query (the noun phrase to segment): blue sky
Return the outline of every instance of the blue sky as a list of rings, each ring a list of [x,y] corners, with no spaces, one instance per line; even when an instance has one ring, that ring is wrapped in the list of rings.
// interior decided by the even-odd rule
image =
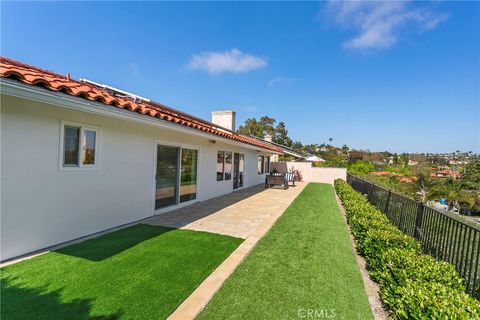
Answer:
[[[398,152],[440,152],[460,150],[480,152],[480,109],[479,56],[480,4],[475,2],[403,2],[397,3],[327,2],[275,3],[269,2],[123,3],[24,3],[2,2],[1,23],[1,55],[64,74],[68,72],[75,78],[84,78],[118,87],[207,119],[212,110],[233,109],[237,111],[237,123],[241,124],[246,118],[267,115],[286,122],[291,137],[304,143],[324,143],[331,136],[335,145],[346,144],[354,148]]]

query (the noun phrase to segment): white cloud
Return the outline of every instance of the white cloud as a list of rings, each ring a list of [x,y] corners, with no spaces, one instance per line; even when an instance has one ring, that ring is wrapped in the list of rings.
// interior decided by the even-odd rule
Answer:
[[[345,48],[358,49],[369,49],[388,48],[395,44],[407,26],[414,24],[421,31],[427,31],[433,29],[440,23],[448,18],[448,15],[436,13],[427,7],[419,8],[412,8],[409,2],[383,1],[374,2],[358,1],[351,1],[347,2],[339,1],[330,1],[326,4],[323,12],[328,19],[332,19],[335,24],[347,29],[353,29],[358,31],[358,35],[343,44]]]
[[[192,70],[205,71],[211,74],[220,74],[224,72],[243,73],[257,69],[263,68],[267,66],[267,62],[266,59],[260,57],[245,53],[237,49],[231,49],[223,52],[204,52],[192,55],[192,56],[186,68]]]
[[[277,87],[288,84],[293,81],[293,78],[283,77],[280,76],[270,80],[267,83],[267,85],[272,88],[275,87]]]

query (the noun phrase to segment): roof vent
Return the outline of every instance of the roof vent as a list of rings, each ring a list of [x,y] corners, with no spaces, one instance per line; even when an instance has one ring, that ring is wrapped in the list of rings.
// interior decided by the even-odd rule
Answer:
[[[139,101],[143,101],[150,102],[150,99],[145,98],[126,91],[113,87],[103,84],[98,83],[87,79],[80,79],[80,81],[105,89],[109,91],[113,94],[117,96],[123,97],[127,97],[133,99],[136,103],[137,99]]]

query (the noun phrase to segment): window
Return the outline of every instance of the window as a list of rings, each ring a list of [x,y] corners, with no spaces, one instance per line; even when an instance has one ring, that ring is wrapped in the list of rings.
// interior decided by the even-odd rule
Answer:
[[[225,180],[231,180],[232,176],[232,163],[233,157],[232,152],[225,152]]]
[[[62,149],[61,154],[62,158],[61,165],[65,168],[89,168],[96,167],[98,160],[97,147],[98,149],[98,129],[75,124],[62,124],[62,134],[61,138],[62,144]]]
[[[217,181],[223,181],[224,179],[225,163],[224,165],[225,153],[224,151],[218,151],[217,156],[217,166],[216,170],[217,176]]]
[[[259,175],[262,174],[266,173],[268,174],[270,170],[269,166],[270,162],[270,157],[266,156],[258,156],[257,170]]]
[[[217,154],[217,166],[216,171],[217,177],[217,181],[230,180],[232,179],[233,163],[233,153],[230,151],[218,151]]]
[[[263,172],[267,174],[269,174],[270,170],[269,171],[270,157],[266,156],[264,158],[264,170]]]
[[[258,156],[257,170],[259,175],[264,173],[264,156]]]
[[[96,131],[87,129],[83,130],[82,145],[82,164],[85,165],[95,165],[95,161],[96,139]]]
[[[79,162],[78,162],[80,130],[80,127],[64,126],[64,139],[63,166],[67,167],[71,166],[73,167],[77,167]]]

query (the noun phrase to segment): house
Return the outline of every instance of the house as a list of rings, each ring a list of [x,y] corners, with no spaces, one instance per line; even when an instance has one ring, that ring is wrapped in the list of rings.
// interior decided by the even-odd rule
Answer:
[[[263,183],[269,168],[271,156],[283,152],[278,147],[235,133],[235,113],[231,111],[212,112],[212,123],[131,93],[87,80],[77,80],[16,61],[2,57],[0,61],[1,115],[1,261],[142,219],[243,188]]]
[[[315,155],[310,155],[305,158],[305,161],[310,162],[325,162],[325,160]]]
[[[419,164],[419,163],[420,162],[409,159],[408,162],[408,166],[415,166]]]
[[[252,135],[250,137],[254,139],[281,149],[283,155],[288,156],[289,158],[293,158],[296,162],[297,161],[304,159],[305,157],[303,154],[296,151],[289,147],[273,142],[273,138],[270,134],[266,134],[264,138],[257,137]],[[271,162],[275,162],[279,161],[279,157],[278,154],[271,156]]]

